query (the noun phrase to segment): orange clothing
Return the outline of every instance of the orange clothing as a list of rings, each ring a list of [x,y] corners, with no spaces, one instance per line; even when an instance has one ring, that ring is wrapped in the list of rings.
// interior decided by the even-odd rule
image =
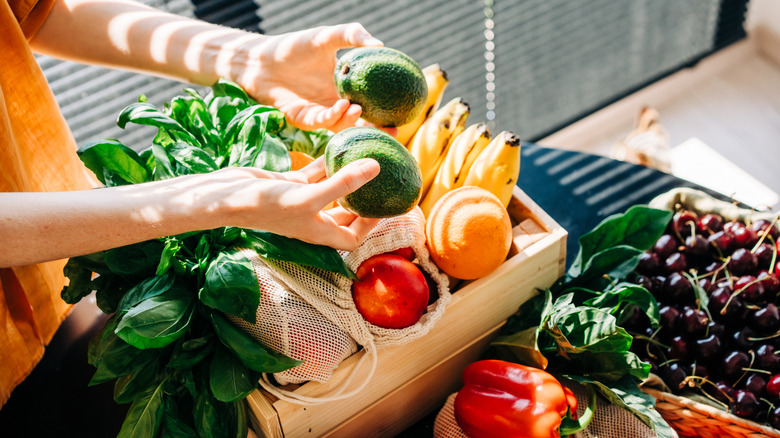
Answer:
[[[78,190],[92,187],[91,180],[76,154],[76,144],[42,72],[31,51],[28,42],[42,25],[56,0],[0,0],[0,192],[21,192]],[[65,260],[41,264],[0,270],[0,407],[6,402],[14,388],[26,378],[42,357],[44,349],[71,308],[59,297],[66,280],[62,272]]]

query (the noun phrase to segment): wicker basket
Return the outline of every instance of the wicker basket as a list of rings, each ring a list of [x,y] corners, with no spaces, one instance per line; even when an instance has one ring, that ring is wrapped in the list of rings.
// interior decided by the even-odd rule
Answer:
[[[780,437],[780,430],[741,418],[705,404],[697,402],[691,399],[655,389],[643,387],[643,391],[656,398],[656,409],[665,420],[683,437],[701,437],[705,438],[728,437],[747,437],[751,438],[764,437]]]

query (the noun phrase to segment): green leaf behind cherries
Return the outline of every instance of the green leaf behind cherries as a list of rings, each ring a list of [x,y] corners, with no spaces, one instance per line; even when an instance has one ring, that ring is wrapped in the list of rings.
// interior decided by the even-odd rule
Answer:
[[[651,293],[643,287],[629,282],[628,278],[639,262],[640,255],[654,244],[663,233],[672,217],[672,212],[636,205],[623,213],[609,217],[579,239],[580,249],[571,267],[552,286],[523,304],[516,314],[510,317],[501,334],[492,344],[491,353],[500,358],[546,369],[551,372],[584,383],[594,384],[610,402],[632,413],[661,437],[673,436],[671,428],[654,409],[654,399],[640,391],[638,384],[648,377],[651,365],[642,361],[630,349],[633,338],[621,325],[634,311],[644,313],[655,327],[659,323],[659,310],[657,302]]]

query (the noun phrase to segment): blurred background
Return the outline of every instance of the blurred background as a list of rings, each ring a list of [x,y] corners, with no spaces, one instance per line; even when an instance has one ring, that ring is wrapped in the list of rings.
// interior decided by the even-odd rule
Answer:
[[[171,12],[265,34],[276,34],[315,26],[358,21],[388,46],[404,51],[424,66],[439,63],[451,79],[444,100],[462,96],[472,107],[471,121],[487,121],[495,133],[505,129],[517,133],[523,140],[550,147],[615,157],[615,144],[626,144],[644,131],[637,125],[640,109],[649,107],[657,112],[653,131],[641,138],[671,157],[671,172],[757,207],[777,207],[780,178],[776,163],[780,155],[780,6],[775,0],[593,0],[586,2],[553,0],[261,0],[141,0],[147,4]],[[115,138],[136,149],[146,148],[151,137],[142,126],[122,131],[115,124],[115,118],[123,108],[145,94],[153,104],[162,105],[190,85],[135,74],[88,67],[44,57],[38,58],[79,144],[96,139]]]

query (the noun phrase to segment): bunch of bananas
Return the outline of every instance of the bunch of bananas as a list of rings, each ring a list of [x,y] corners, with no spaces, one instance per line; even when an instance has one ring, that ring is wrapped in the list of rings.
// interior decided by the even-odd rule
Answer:
[[[495,194],[507,207],[520,170],[520,139],[511,131],[503,131],[493,139],[486,123],[480,122],[467,126],[467,119],[471,111],[469,106],[462,98],[457,97],[441,105],[444,92],[450,81],[438,63],[422,69],[428,85],[428,97],[423,111],[415,120],[398,128],[398,140],[408,148],[417,161],[423,176],[423,193],[420,207],[426,216],[438,199],[448,192],[464,185],[481,187]]]

